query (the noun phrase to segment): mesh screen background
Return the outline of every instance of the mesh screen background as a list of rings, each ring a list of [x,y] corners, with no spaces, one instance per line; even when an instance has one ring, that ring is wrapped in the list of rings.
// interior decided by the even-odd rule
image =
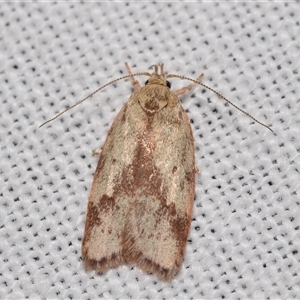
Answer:
[[[0,123],[1,163],[0,222],[0,298],[19,299],[27,298],[46,299],[183,299],[300,298],[299,261],[300,257],[299,174],[300,129],[299,104],[299,51],[300,47],[299,4],[294,2],[195,3],[175,2],[139,2],[117,3],[74,2],[38,3],[0,3],[0,58],[1,98]],[[98,158],[91,155],[93,151],[101,148],[109,128],[118,112],[134,90],[128,80],[110,86],[82,104],[46,126],[39,128],[40,124],[68,106],[83,98],[103,84],[126,73],[124,61],[129,62],[134,72],[147,71],[151,64],[164,63],[166,72],[195,78],[204,71],[203,82],[218,91],[259,120],[273,127],[275,135],[232,107],[227,105],[213,93],[199,86],[179,97],[191,120],[195,141],[196,161],[201,174],[197,175],[196,194],[191,228],[182,269],[172,282],[163,282],[133,266],[123,266],[101,275],[83,270],[81,248],[88,197]],[[172,90],[185,86],[188,82],[173,78]]]

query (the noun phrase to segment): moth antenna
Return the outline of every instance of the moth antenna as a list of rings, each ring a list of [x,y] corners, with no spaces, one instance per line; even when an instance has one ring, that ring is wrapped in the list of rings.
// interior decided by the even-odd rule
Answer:
[[[70,110],[80,104],[86,100],[90,98],[95,94],[109,85],[114,83],[123,79],[129,78],[133,76],[141,76],[139,75],[151,76],[151,74],[147,72],[140,72],[142,73],[138,73],[126,75],[123,76],[113,80],[109,82],[97,89],[93,92],[81,100],[59,113],[57,115],[41,124],[39,127],[39,128],[56,119],[66,112]]]
[[[240,111],[241,112],[251,118],[252,120],[268,129],[272,132],[274,133],[274,132],[270,127],[265,124],[261,122],[245,111],[232,102],[226,98],[221,94],[215,90],[204,84],[198,81],[184,76],[174,74],[170,74],[165,77],[167,78],[178,78],[188,80],[198,84],[209,90],[213,92],[218,96],[224,100],[229,104]]]

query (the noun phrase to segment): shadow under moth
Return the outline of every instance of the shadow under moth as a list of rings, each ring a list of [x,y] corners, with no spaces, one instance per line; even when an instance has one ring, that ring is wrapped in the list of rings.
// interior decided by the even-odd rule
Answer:
[[[146,72],[133,74],[126,63],[129,74],[113,81],[103,86],[89,96],[67,109],[71,109],[108,85],[124,78],[130,78],[135,88],[134,92],[118,114],[109,131],[105,142],[100,154],[100,158],[95,173],[88,203],[85,229],[82,247],[82,256],[86,268],[102,272],[126,264],[134,264],[144,271],[154,273],[162,280],[171,280],[176,276],[180,269],[183,260],[187,238],[189,233],[195,192],[195,174],[198,170],[195,166],[194,141],[190,121],[177,96],[191,89],[195,84],[199,84],[209,89],[257,122],[272,131],[268,126],[260,122],[215,91],[199,82],[202,74],[195,80],[174,74],[166,75],[163,68],[163,64],[153,66],[154,70],[152,74]],[[166,79],[176,77],[193,81],[190,85],[175,92],[170,91],[170,83]],[[144,75],[150,77],[143,88],[133,76]],[[60,116],[65,110],[54,118],[42,124],[41,126]]]

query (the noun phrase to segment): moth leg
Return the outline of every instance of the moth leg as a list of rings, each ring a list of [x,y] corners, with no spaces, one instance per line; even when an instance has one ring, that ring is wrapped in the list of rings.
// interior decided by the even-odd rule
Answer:
[[[132,85],[133,85],[136,90],[142,89],[141,88],[141,86],[138,80],[134,79],[136,78],[134,77],[130,67],[128,63],[126,62],[125,61],[125,65],[130,76]]]
[[[93,151],[92,156],[98,156],[99,155],[100,156],[102,152],[102,149],[98,149],[100,150]]]
[[[198,84],[195,82],[194,82],[192,83],[186,87],[184,87],[174,92],[176,96],[183,94],[187,92],[194,87],[194,85]],[[204,75],[204,73],[203,73],[197,77],[196,80],[196,81],[200,81],[201,79]]]

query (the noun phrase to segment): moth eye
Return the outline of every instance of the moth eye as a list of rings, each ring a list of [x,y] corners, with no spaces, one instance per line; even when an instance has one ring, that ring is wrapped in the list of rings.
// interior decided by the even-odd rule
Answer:
[[[168,81],[166,81],[167,86],[170,90],[171,86],[171,83]]]
[[[149,81],[148,79],[145,83],[145,85],[147,85]]]

